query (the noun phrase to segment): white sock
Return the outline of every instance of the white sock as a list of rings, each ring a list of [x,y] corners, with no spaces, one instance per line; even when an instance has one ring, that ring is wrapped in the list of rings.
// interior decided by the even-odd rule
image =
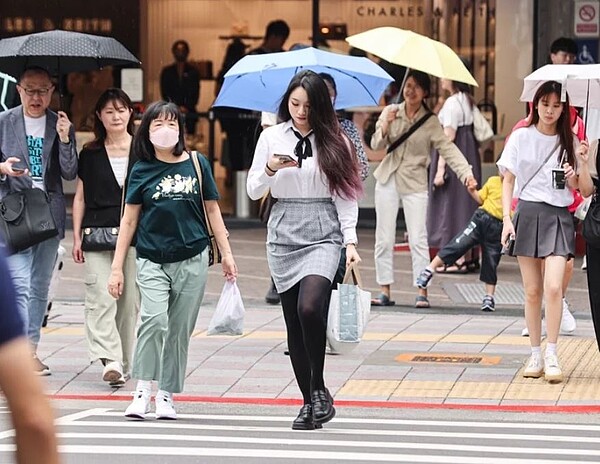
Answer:
[[[140,391],[151,392],[152,388],[152,381],[138,380],[137,382],[136,391]]]
[[[429,265],[426,267],[426,271],[427,270],[431,273],[433,274],[435,270]]]
[[[532,355],[541,355],[541,348],[540,346],[534,347],[532,345],[531,350]]]
[[[548,342],[546,348],[546,352],[545,350],[546,355],[552,355],[550,354],[556,355],[557,345],[556,343],[552,343]]]

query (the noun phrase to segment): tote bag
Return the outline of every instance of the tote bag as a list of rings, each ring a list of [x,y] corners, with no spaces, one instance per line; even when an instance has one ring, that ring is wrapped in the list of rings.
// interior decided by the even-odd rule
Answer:
[[[352,263],[347,269],[342,284],[338,284],[338,288],[332,292],[329,308],[327,330],[327,341],[333,353],[343,354],[348,353],[360,343],[369,319],[371,304],[371,293],[361,289],[362,283],[358,269],[357,264]]]

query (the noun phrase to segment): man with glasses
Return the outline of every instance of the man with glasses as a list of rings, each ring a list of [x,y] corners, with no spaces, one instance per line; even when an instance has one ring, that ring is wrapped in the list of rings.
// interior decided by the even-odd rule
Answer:
[[[17,89],[22,104],[0,114],[0,198],[13,192],[34,188],[43,189],[49,196],[51,210],[60,234],[8,257],[8,262],[14,281],[18,309],[25,324],[29,340],[32,346],[35,369],[40,375],[50,375],[50,368],[37,358],[37,348],[40,338],[41,327],[47,306],[48,291],[60,241],[64,236],[66,209],[61,178],[72,181],[77,175],[77,159],[74,129],[67,115],[61,111],[56,113],[48,109],[54,89],[50,74],[43,68],[33,67],[25,70],[18,80]]]

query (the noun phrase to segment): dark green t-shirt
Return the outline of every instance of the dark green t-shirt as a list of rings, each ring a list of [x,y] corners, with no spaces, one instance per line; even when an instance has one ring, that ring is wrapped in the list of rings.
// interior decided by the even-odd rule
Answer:
[[[142,204],[142,209],[137,231],[137,256],[158,263],[167,263],[185,260],[197,255],[205,249],[209,241],[198,188],[199,182],[191,159],[175,163],[166,163],[155,159],[151,161],[142,160],[137,162],[133,168],[129,177],[126,204]],[[203,179],[202,192],[205,200],[219,200],[218,191],[208,162],[204,156],[199,156]]]

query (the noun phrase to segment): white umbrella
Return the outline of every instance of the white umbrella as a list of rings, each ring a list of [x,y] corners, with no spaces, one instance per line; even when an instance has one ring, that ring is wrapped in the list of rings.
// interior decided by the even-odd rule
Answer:
[[[540,68],[524,78],[524,85],[520,100],[527,102],[533,101],[536,92],[540,85],[548,81],[557,81],[562,85],[562,89],[568,93],[571,106],[590,108],[600,108],[600,64],[549,64]],[[561,97],[561,101],[565,101],[564,94]]]

